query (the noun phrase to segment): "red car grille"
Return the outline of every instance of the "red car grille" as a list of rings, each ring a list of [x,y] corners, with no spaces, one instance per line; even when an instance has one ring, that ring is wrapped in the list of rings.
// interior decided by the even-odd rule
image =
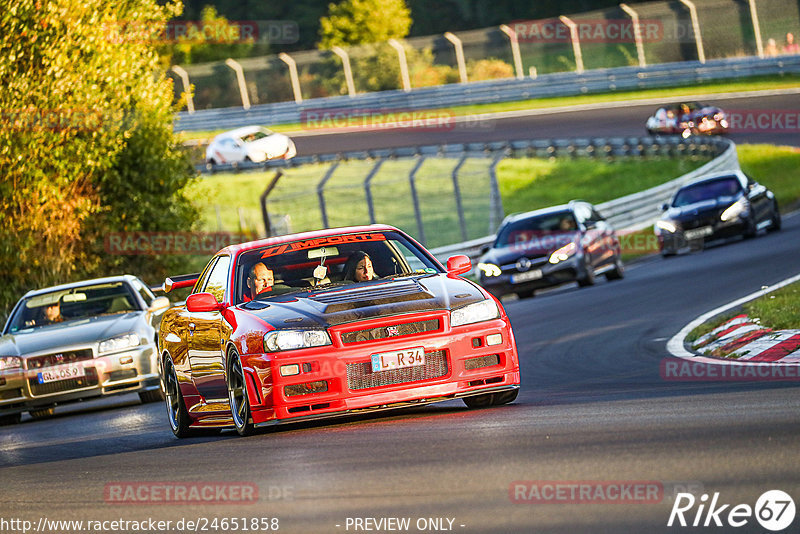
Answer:
[[[499,365],[500,361],[499,359],[499,355],[495,354],[496,355],[491,355],[467,359],[465,361],[465,370],[471,370],[497,365]]]
[[[431,319],[433,320],[419,321],[383,327],[364,329],[350,332],[346,332],[341,335],[343,343],[354,343],[371,340],[388,338],[413,334],[435,331],[441,327],[438,319]]]
[[[77,378],[61,380],[39,384],[36,376],[29,378],[29,383],[32,395],[43,395],[80,389],[98,385],[98,378],[96,369],[88,366],[85,370],[85,376]]]
[[[89,360],[93,359],[93,354],[91,349],[76,350],[33,357],[27,359],[26,364],[28,369],[34,369],[72,363]]]
[[[372,372],[371,362],[356,363],[347,365],[347,371],[348,389],[353,390],[358,390],[396,384],[428,380],[444,376],[448,373],[448,366],[445,351],[436,351],[425,354],[425,365],[376,372]]]

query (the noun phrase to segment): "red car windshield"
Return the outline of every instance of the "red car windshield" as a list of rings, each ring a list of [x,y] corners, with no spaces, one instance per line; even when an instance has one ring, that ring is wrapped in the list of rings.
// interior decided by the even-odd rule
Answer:
[[[399,233],[388,231],[340,235],[290,242],[267,246],[243,253],[238,258],[236,270],[236,301],[240,302],[256,298],[264,298],[297,291],[319,291],[361,281],[355,275],[355,270],[365,268],[365,263],[370,263],[369,279],[376,279],[400,276],[434,274],[442,272],[441,267],[416,245]],[[263,279],[273,281],[266,290],[262,290]],[[258,278],[258,293],[253,291]]]

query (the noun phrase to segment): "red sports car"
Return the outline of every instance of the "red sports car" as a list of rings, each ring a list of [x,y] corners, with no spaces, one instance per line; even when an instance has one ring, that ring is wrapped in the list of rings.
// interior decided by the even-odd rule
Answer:
[[[363,227],[340,228],[277,237],[228,247],[216,253],[201,274],[165,280],[165,289],[194,286],[184,305],[166,311],[159,333],[159,350],[169,423],[175,435],[182,438],[196,429],[234,427],[243,436],[262,426],[412,406],[461,398],[470,408],[510,403],[516,398],[520,382],[519,361],[510,323],[500,303],[479,286],[459,276],[472,268],[467,256],[450,257],[446,269],[416,241],[397,229],[383,224]]]

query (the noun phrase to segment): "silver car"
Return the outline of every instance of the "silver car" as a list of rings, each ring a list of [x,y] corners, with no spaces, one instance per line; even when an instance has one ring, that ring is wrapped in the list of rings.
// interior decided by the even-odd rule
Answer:
[[[171,305],[166,297],[158,297],[137,277],[125,275],[72,283],[28,292],[14,307],[3,329],[0,339],[0,425],[20,422],[22,412],[28,411],[34,419],[52,415],[56,406],[68,402],[121,393],[137,392],[142,402],[161,400],[160,379],[157,362],[157,329],[161,315]]]

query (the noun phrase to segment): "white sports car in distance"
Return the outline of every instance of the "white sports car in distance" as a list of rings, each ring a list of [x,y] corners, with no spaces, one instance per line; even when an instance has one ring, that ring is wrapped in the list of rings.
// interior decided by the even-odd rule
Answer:
[[[213,165],[237,163],[247,161],[258,163],[273,159],[290,159],[296,155],[296,147],[290,138],[282,134],[273,132],[260,126],[248,126],[222,133],[213,138],[206,150],[206,163]]]

